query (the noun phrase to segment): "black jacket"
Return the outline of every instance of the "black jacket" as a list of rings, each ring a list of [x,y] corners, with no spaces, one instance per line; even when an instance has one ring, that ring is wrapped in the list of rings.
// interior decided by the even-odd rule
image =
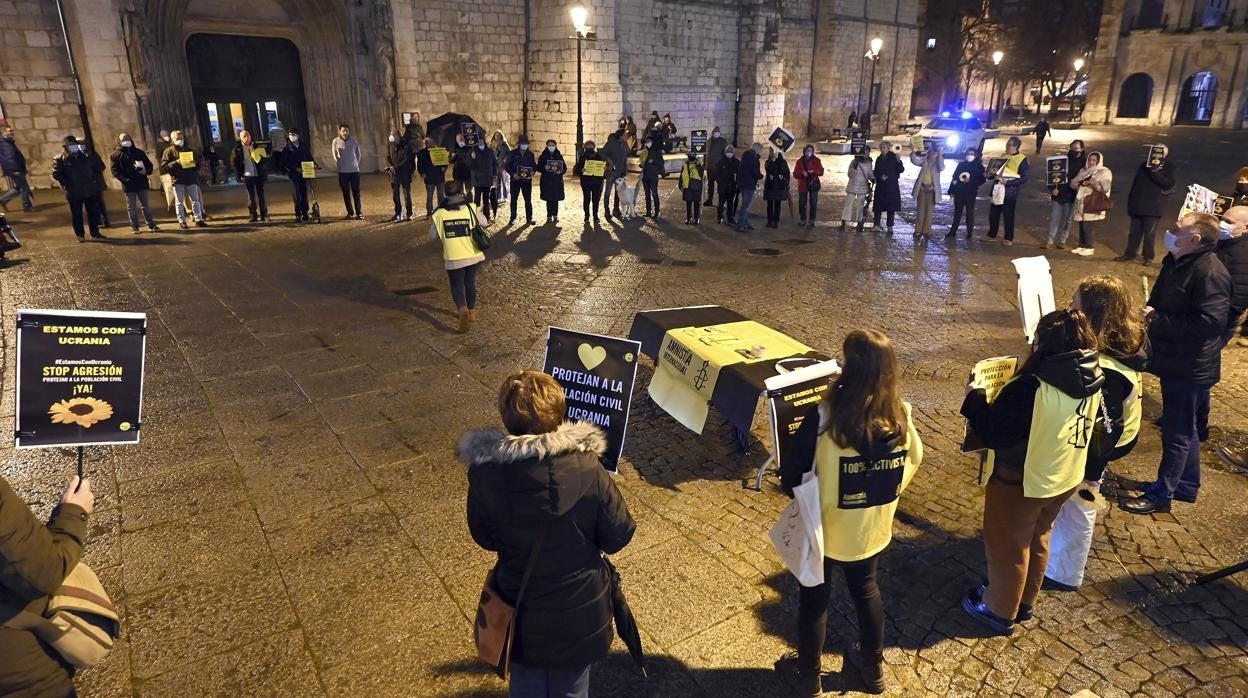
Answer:
[[[653,181],[657,181],[658,178],[665,173],[665,164],[664,153],[660,144],[657,140],[651,139],[651,148],[644,150],[642,155],[641,172],[642,179]]]
[[[1128,196],[1127,211],[1130,216],[1147,217],[1162,217],[1164,213],[1164,191],[1173,190],[1175,184],[1174,165],[1170,159],[1166,159],[1161,167],[1156,170],[1147,167],[1147,163],[1141,163],[1137,169]]]
[[[896,212],[901,210],[901,194],[899,184],[899,178],[905,169],[901,159],[895,152],[889,151],[882,154],[876,158],[873,170],[874,177],[876,182],[873,201],[873,210],[883,212],[891,211]]]
[[[986,182],[984,167],[981,160],[977,158],[970,162],[963,160],[957,166],[952,176],[948,191],[948,195],[962,198],[976,198],[979,187]],[[964,172],[967,176],[966,181],[961,177]]]
[[[431,159],[428,148],[422,148],[416,154],[416,169],[427,185],[435,185],[442,184],[445,180],[445,172],[448,166],[442,165],[433,165]]]
[[[313,160],[309,145],[301,141],[300,143],[288,142],[284,149],[278,155],[280,167],[291,180],[302,180],[302,163]]]
[[[161,161],[162,170],[171,175],[175,183],[185,185],[198,184],[198,167],[202,160],[190,147],[173,144],[162,154]],[[180,156],[181,152],[191,152],[194,156],[194,165],[190,167],[182,167],[180,163]]]
[[[454,180],[471,185],[472,178],[472,148],[466,145],[462,147],[457,146],[451,150],[451,162],[452,176]]]
[[[27,170],[26,160],[24,155],[20,149],[16,146],[14,139],[0,137],[0,173],[6,176],[10,176],[16,174],[25,174]]]
[[[407,140],[400,138],[395,142],[389,144],[387,155],[387,165],[391,170],[391,180],[410,185],[413,177],[414,167],[414,157],[412,147]]]
[[[498,170],[498,161],[493,151],[489,147],[483,148],[473,148],[470,156],[471,160],[472,183],[475,188],[488,189],[493,186]]]
[[[1097,362],[1097,352],[1093,350],[1078,350],[1052,356],[1041,362],[1034,372],[1018,376],[1005,385],[990,405],[982,390],[974,390],[967,394],[960,413],[968,419],[968,425],[996,455],[993,478],[1010,485],[1022,485],[1036,394],[1041,380],[1074,398],[1087,398],[1099,391],[1105,383],[1105,378]]]
[[[541,175],[539,190],[541,199],[545,201],[561,201],[565,198],[564,185],[564,178],[567,168],[566,164],[560,151],[556,148],[553,153],[544,149],[538,160],[538,170]],[[548,165],[553,171],[548,171]]]
[[[621,138],[608,138],[607,142],[601,152],[607,162],[606,175],[604,179],[608,182],[626,175],[627,171],[627,153]]]
[[[246,157],[243,142],[235,141],[229,156],[229,166],[238,181],[243,181],[245,175]],[[272,156],[265,147],[265,155],[255,165],[256,178],[261,181],[267,181],[266,166]],[[253,143],[253,149],[257,146]]]
[[[1164,261],[1147,303],[1155,310],[1150,316],[1148,334],[1152,349],[1148,371],[1160,377],[1190,380],[1199,385],[1210,386],[1220,381],[1220,360],[1223,334],[1230,306],[1232,284],[1230,275],[1211,247],[1176,259],[1168,253]]]
[[[741,190],[754,189],[759,181],[763,176],[761,168],[759,155],[752,149],[747,149],[741,156],[738,171],[738,185]]]
[[[518,147],[511,152],[505,167],[506,170],[512,178],[513,182],[527,183],[531,185],[532,177],[537,171],[537,160],[531,150],[522,150]],[[530,177],[527,179],[521,177],[520,168],[525,167],[530,168]]]
[[[738,192],[737,179],[740,164],[737,158],[722,157],[718,163],[712,169],[711,176],[722,195],[731,195]]]
[[[537,560],[519,612],[513,661],[538,669],[580,669],[606,656],[614,636],[608,576],[601,560],[601,553],[615,554],[631,541],[636,526],[618,489],[598,460],[606,448],[606,438],[596,426],[570,421],[549,434],[513,437],[496,430],[469,431],[461,438],[457,454],[468,466],[467,522],[476,544],[499,555],[494,578],[499,593],[511,604],[515,601],[535,540],[545,530]]]
[[[706,163],[708,170],[713,170],[722,158],[727,145],[726,139],[722,135],[719,137],[713,137],[709,139],[707,144]]]
[[[72,154],[64,153],[53,160],[52,178],[62,187],[65,192],[67,199],[74,200],[92,198],[99,194],[102,182],[97,167],[86,153]]]
[[[787,161],[781,155],[765,163],[765,170],[766,176],[763,191],[764,199],[768,201],[780,201],[788,199],[791,175]]]
[[[154,173],[153,164],[143,150],[135,146],[126,148],[119,145],[110,158],[110,169],[112,176],[122,183],[124,192],[137,192],[149,189],[148,176]],[[136,163],[142,164],[142,171],[137,167]]]
[[[1248,234],[1234,238],[1220,241],[1216,249],[1216,255],[1223,264],[1230,276],[1232,286],[1227,321],[1226,330],[1233,334],[1243,313],[1248,310]]]

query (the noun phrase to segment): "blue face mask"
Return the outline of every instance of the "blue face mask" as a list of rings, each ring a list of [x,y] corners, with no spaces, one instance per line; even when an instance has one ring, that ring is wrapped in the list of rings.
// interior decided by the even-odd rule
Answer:
[[[1228,222],[1222,220],[1219,224],[1220,230],[1220,240],[1228,240],[1234,237],[1233,233],[1235,226]]]
[[[1177,255],[1178,249],[1177,238],[1174,233],[1170,231],[1165,231],[1163,238],[1163,244],[1170,254]]]

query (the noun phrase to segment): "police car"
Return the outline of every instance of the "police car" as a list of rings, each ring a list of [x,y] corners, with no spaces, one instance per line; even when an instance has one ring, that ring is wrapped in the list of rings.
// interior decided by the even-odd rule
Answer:
[[[931,120],[918,132],[924,137],[943,142],[945,156],[961,158],[967,148],[975,148],[982,153],[985,140],[985,126],[970,112],[964,111],[959,114],[944,112],[938,117]]]

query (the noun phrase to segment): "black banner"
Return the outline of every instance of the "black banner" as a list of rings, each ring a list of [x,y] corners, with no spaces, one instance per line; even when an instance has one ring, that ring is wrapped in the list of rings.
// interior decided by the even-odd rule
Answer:
[[[690,152],[697,154],[705,154],[707,151],[708,135],[708,130],[692,130],[690,136]]]
[[[820,363],[817,359],[797,358],[782,360],[776,369],[789,372],[767,380],[767,395],[773,442],[773,457],[781,473],[804,472],[810,468],[814,458],[819,426],[818,406],[830,388],[830,378],[838,369],[835,362]]]
[[[1055,186],[1067,183],[1070,175],[1069,170],[1069,160],[1065,155],[1046,158],[1048,186]]]
[[[777,127],[768,138],[769,142],[782,152],[786,152],[792,148],[796,141],[794,134],[788,130],[782,127]]]
[[[1166,158],[1165,151],[1165,146],[1161,145],[1153,145],[1149,147],[1147,159],[1149,168],[1154,169],[1160,168],[1164,163]]]
[[[140,313],[46,310],[18,310],[15,446],[19,448],[52,447],[104,444],[133,444],[139,441],[145,348],[146,315]]]
[[[467,145],[475,147],[481,138],[480,130],[477,124],[472,122],[462,122],[459,129],[464,136]]]
[[[865,132],[856,130],[852,133],[851,140],[851,146],[850,151],[852,155],[861,155],[865,154],[867,145]]]
[[[602,428],[607,436],[608,448],[602,462],[609,471],[616,472],[625,439],[636,372],[637,359],[641,350],[640,342],[554,327],[550,327],[543,371],[551,376],[564,388],[568,420],[590,422]]]
[[[839,462],[838,495],[837,507],[841,509],[854,509],[876,507],[891,503],[898,498],[905,470],[904,466],[908,450],[901,450],[873,460],[865,456],[841,457]]]

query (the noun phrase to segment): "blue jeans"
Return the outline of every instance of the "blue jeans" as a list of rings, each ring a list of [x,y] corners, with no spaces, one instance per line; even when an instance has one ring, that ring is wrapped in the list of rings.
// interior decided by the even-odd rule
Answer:
[[[1200,443],[1201,431],[1206,429],[1210,403],[1210,386],[1197,385],[1187,379],[1161,378],[1162,410],[1161,424],[1163,451],[1156,481],[1147,490],[1146,495],[1154,501],[1168,502],[1177,494],[1186,498],[1195,498],[1200,485]]]
[[[12,188],[2,195],[0,195],[0,204],[6,204],[11,200],[20,194],[24,210],[30,210],[33,206],[31,189],[25,175],[8,175],[12,185]]]
[[[741,198],[737,216],[738,226],[738,230],[744,230],[750,227],[749,218],[749,208],[755,196],[755,187],[749,184],[741,193]]]
[[[475,281],[477,269],[481,264],[477,263],[470,266],[457,269],[447,270],[453,300],[456,307],[461,308],[476,309],[477,293]]]
[[[1069,234],[1074,202],[1060,202],[1056,200],[1050,200],[1050,216],[1046,242],[1064,244]]]
[[[529,668],[512,662],[509,687],[509,698],[589,698],[589,687],[590,665],[580,670],[546,670]]]

